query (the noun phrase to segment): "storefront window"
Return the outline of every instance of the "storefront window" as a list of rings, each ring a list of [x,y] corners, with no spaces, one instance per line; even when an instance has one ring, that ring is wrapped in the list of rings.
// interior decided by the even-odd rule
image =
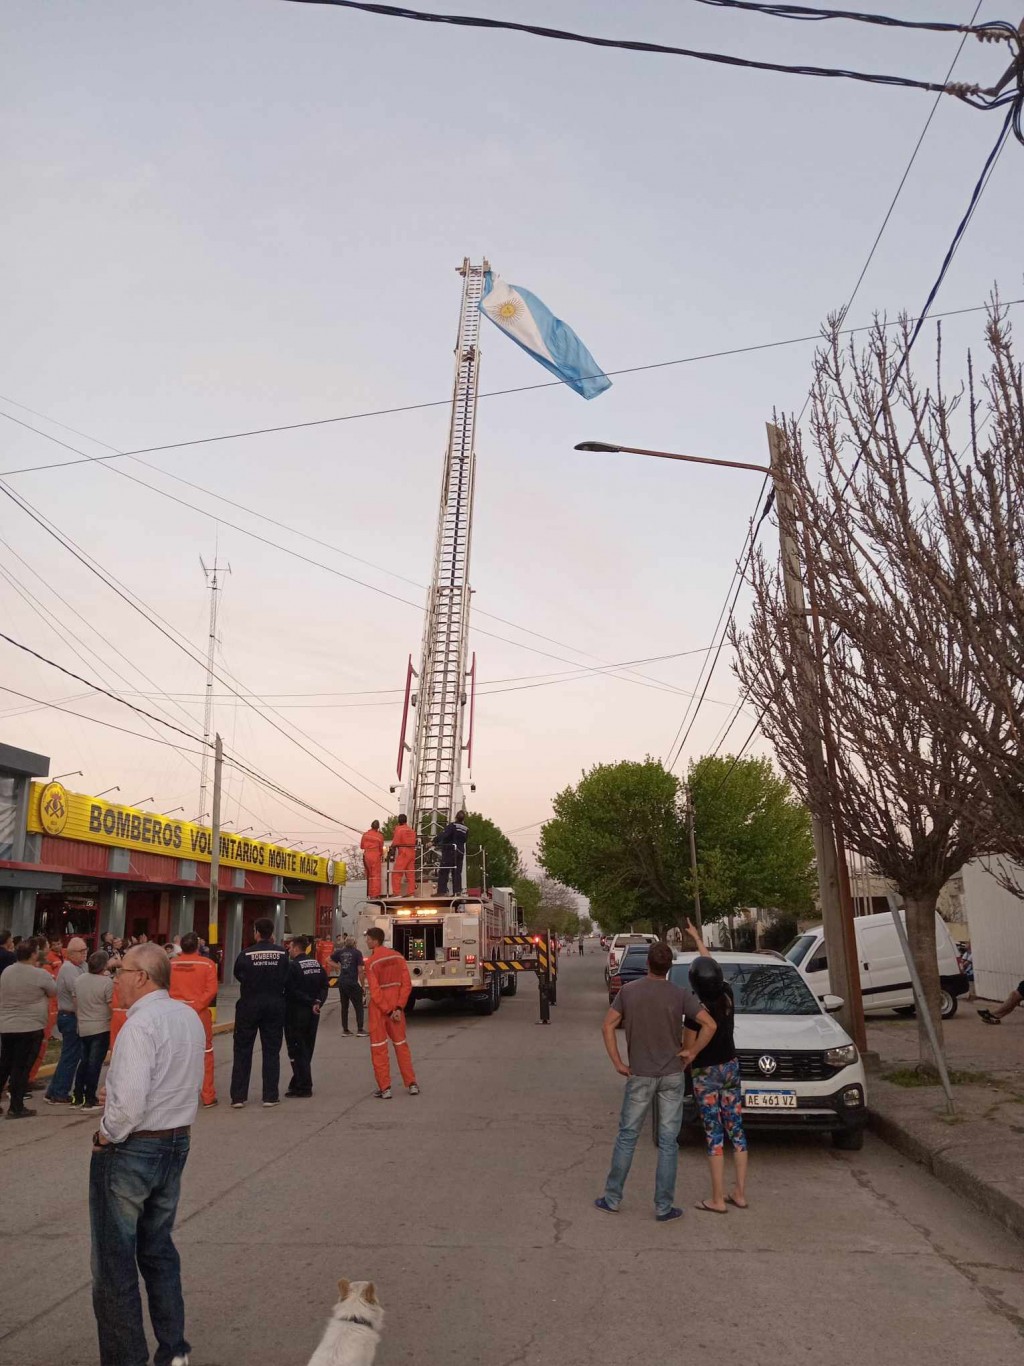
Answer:
[[[12,859],[17,830],[17,811],[18,779],[12,775],[0,775],[0,859]]]

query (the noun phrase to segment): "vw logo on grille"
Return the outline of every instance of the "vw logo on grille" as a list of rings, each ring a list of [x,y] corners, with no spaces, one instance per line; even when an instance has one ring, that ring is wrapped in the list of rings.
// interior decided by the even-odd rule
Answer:
[[[777,1061],[773,1056],[765,1054],[760,1057],[758,1061],[758,1066],[761,1073],[766,1077],[771,1076],[776,1072],[778,1066]]]

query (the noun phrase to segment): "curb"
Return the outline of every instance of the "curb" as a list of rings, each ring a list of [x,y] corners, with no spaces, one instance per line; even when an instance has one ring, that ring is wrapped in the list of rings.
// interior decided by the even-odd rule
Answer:
[[[938,1181],[970,1203],[1015,1236],[1024,1240],[1024,1204],[978,1176],[959,1160],[932,1149],[923,1142],[907,1127],[876,1109],[869,1107],[869,1128],[891,1147],[922,1166]]]

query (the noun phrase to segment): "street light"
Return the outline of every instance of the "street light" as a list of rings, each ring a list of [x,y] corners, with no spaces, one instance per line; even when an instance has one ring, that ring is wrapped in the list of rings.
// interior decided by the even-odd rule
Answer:
[[[184,806],[180,806],[167,811],[159,813],[164,816],[168,816],[184,810]]]
[[[195,823],[203,820],[211,813],[203,812],[199,813],[191,819],[190,823]]]
[[[94,795],[98,797],[102,797],[112,792],[120,792],[120,786],[114,786]]]
[[[48,781],[55,781],[74,776],[84,776],[83,771],[75,771],[73,772],[65,773],[60,775],[56,775]]]
[[[250,826],[236,832],[238,835],[246,833],[251,831],[255,828],[252,826]]]
[[[691,463],[730,468],[749,470],[767,475],[771,473],[770,467],[757,464],[702,457],[656,450],[616,445],[594,441],[578,443],[574,450],[601,453],[627,453]]]
[[[156,798],[152,796],[149,796],[129,803],[129,806],[134,807],[138,807],[147,802],[153,802]]]

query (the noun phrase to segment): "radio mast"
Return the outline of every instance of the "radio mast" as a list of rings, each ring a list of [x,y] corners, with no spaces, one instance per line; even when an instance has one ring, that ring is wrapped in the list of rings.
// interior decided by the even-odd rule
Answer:
[[[200,779],[199,804],[199,813],[205,813],[208,787],[213,710],[214,663],[218,612],[218,595],[222,591],[218,575],[231,572],[230,564],[220,565],[215,552],[214,562],[209,567],[200,556],[200,562],[210,594],[210,608],[205,697],[203,739]]]

